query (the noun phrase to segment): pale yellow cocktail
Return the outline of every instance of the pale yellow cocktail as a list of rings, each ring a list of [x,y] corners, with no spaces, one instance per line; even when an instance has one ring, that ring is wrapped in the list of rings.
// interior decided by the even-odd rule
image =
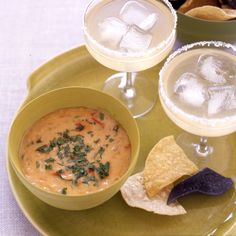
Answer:
[[[88,6],[84,20],[84,30],[86,46],[91,55],[100,63],[109,68],[122,72],[111,76],[104,83],[103,91],[104,91],[121,100],[127,105],[135,117],[139,117],[150,111],[154,105],[157,97],[157,86],[148,78],[142,77],[136,73],[150,68],[162,61],[170,52],[174,44],[176,36],[176,24],[177,18],[174,10],[168,0],[95,0]]]
[[[236,130],[236,56],[226,51],[215,48],[199,48],[187,51],[175,57],[162,72],[160,96],[163,107],[170,118],[180,127],[190,133],[202,136],[214,137],[226,135]]]
[[[171,12],[161,1],[151,0],[138,0],[134,1],[124,0],[104,0],[92,7],[86,17],[86,29],[85,38],[87,43],[87,47],[92,56],[102,64],[117,71],[136,72],[152,67],[165,58],[172,48],[175,38],[175,33],[174,29],[175,21]]]
[[[227,140],[227,135],[236,131],[236,47],[227,43],[216,41],[203,41],[184,46],[169,56],[164,66],[160,72],[159,89],[160,100],[164,110],[170,119],[178,126],[187,132],[178,136],[177,141],[189,157],[193,159],[200,167],[211,167],[223,171],[227,168],[232,154],[230,145]]]

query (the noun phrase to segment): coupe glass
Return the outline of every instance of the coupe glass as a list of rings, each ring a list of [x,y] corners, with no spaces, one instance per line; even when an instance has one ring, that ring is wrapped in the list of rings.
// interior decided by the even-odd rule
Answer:
[[[160,72],[159,89],[160,100],[165,112],[172,121],[178,126],[187,132],[178,136],[177,141],[191,159],[200,167],[204,167],[208,166],[220,171],[224,171],[228,166],[232,154],[230,145],[226,136],[236,131],[236,47],[227,43],[216,41],[205,41],[203,42],[198,42],[184,46],[173,53],[168,58]]]
[[[88,6],[84,16],[84,31],[86,46],[91,55],[99,62],[107,67],[120,72],[112,75],[104,81],[103,91],[110,94],[119,99],[130,109],[135,118],[144,115],[152,109],[157,98],[157,85],[149,78],[142,77],[138,72],[148,69],[161,62],[171,51],[175,41],[176,33],[176,23],[177,19],[176,14],[170,3],[166,0],[138,0],[134,1],[124,0],[93,0]],[[143,19],[144,27],[142,25],[136,26],[136,18],[140,20],[140,16],[144,18],[146,13],[145,7],[149,7],[150,15]],[[156,22],[153,21],[153,26],[147,26],[154,18],[156,18]],[[140,13],[140,9],[144,9],[144,16]],[[137,8],[134,13],[132,8]],[[147,47],[147,41],[151,42]]]

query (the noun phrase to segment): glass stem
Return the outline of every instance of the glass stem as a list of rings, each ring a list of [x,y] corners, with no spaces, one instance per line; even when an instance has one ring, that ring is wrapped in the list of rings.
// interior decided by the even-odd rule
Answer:
[[[194,146],[195,146],[196,153],[200,156],[205,157],[212,153],[212,146],[211,148],[208,144],[208,139],[206,137],[202,136],[201,138],[200,136],[200,140],[199,144],[195,144]]]
[[[133,82],[132,80],[134,75],[135,77],[134,73],[130,72],[126,72],[126,80],[124,88],[123,87],[124,97],[128,100],[134,98],[136,94],[135,89],[133,86]]]
[[[125,92],[131,88],[132,88],[132,72],[126,72],[126,83],[124,89]]]

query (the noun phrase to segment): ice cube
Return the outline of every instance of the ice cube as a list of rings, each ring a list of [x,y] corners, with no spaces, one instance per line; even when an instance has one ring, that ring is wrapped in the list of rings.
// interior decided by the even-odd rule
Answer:
[[[231,61],[219,56],[207,54],[204,54],[199,57],[198,62],[198,73],[205,79],[216,84],[223,84],[227,82],[227,79],[233,79],[234,76],[236,79],[236,69],[234,73],[232,66],[234,65]]]
[[[153,13],[149,15],[148,16],[148,17],[141,22],[138,26],[140,28],[146,31],[147,31],[153,27],[157,20],[157,14]]]
[[[136,1],[128,1],[122,8],[120,12],[120,18],[129,25],[135,25],[142,29],[146,31],[152,28],[156,22],[158,17],[156,13],[151,12],[144,6],[138,2]]]
[[[236,87],[234,86],[231,87],[235,87],[231,89],[235,92],[232,92],[231,100],[228,105],[227,108],[227,110],[231,110],[236,109]]]
[[[202,80],[195,74],[191,73],[187,72],[187,73],[182,74],[176,82],[174,88],[174,93],[178,95],[182,102],[191,105],[195,107],[200,107],[206,101],[207,97],[207,92],[206,87],[203,83],[199,82]]]
[[[140,30],[136,27],[135,26],[131,26],[128,31],[123,37],[120,43],[120,49],[124,50],[128,52],[140,52],[145,50],[148,49],[151,43],[152,39],[152,35],[150,34],[148,34]]]
[[[128,29],[128,27],[124,22],[119,19],[115,17],[110,17],[103,20],[103,21],[98,24],[99,28],[99,33],[100,33],[99,37],[99,41],[108,44],[111,48],[115,48],[116,49],[123,36],[125,35]]]
[[[235,109],[235,93],[236,87],[232,85],[227,85],[229,86],[217,86],[209,87],[208,90],[209,94],[208,107],[208,114],[210,115],[212,115],[216,114],[225,110],[228,110]]]

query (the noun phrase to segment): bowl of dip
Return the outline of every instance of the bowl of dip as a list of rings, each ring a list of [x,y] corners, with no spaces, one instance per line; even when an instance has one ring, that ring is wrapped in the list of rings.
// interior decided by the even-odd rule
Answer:
[[[69,210],[79,210],[91,208],[99,205],[106,201],[116,194],[125,181],[132,173],[138,158],[140,143],[140,139],[138,127],[136,122],[127,108],[119,101],[111,96],[99,91],[87,88],[75,87],[65,87],[48,92],[36,98],[25,105],[17,114],[10,129],[8,143],[8,155],[12,166],[18,177],[28,190],[41,200],[50,205],[59,208]]]

